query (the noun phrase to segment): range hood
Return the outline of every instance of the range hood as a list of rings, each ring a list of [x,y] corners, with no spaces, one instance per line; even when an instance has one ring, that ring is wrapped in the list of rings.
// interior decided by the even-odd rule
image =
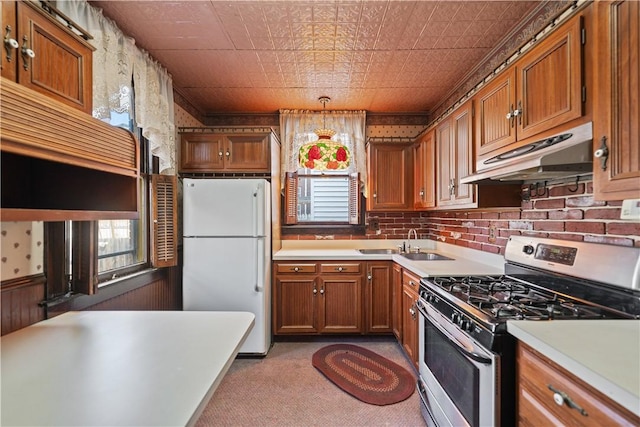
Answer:
[[[460,182],[466,184],[479,183],[492,183],[548,179],[554,179],[592,173],[592,141],[593,137],[592,123],[590,122],[581,125],[514,149],[477,163],[477,173],[461,178]]]

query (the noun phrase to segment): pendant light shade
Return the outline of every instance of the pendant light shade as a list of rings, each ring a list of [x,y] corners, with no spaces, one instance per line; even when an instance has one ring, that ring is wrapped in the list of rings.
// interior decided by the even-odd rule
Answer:
[[[338,142],[331,139],[336,133],[334,130],[327,129],[325,121],[323,117],[323,128],[314,130],[318,139],[300,147],[299,154],[299,164],[301,168],[317,170],[342,170],[349,168],[351,157],[350,152],[346,146]],[[319,100],[323,105],[323,115],[327,103],[331,99],[328,97],[320,97]]]

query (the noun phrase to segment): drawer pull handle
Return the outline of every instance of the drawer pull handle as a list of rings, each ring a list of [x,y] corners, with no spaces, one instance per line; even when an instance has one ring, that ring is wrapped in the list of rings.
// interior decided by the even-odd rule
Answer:
[[[580,414],[584,416],[588,416],[587,412],[583,408],[578,405],[565,393],[556,389],[552,385],[548,385],[549,390],[550,390],[554,393],[553,398],[556,404],[561,406],[565,403],[571,408],[577,410]]]

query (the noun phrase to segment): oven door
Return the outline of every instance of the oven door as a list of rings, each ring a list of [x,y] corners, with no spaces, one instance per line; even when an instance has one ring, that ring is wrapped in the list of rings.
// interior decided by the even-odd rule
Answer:
[[[419,338],[419,368],[420,380],[418,387],[421,396],[423,413],[428,411],[428,416],[424,417],[428,425],[440,427],[451,426],[499,426],[499,389],[496,384],[499,377],[499,356],[478,345],[448,319],[421,298],[417,304],[420,313]]]

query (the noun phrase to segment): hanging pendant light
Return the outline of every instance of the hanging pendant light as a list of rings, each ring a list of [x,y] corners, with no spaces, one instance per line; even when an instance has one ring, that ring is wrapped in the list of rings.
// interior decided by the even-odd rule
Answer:
[[[314,131],[318,139],[300,147],[299,154],[299,164],[301,168],[317,170],[339,170],[348,169],[350,162],[350,152],[346,146],[338,142],[331,139],[336,133],[334,130],[326,128],[326,105],[330,100],[328,96],[323,96],[318,99],[323,105],[323,128]]]

